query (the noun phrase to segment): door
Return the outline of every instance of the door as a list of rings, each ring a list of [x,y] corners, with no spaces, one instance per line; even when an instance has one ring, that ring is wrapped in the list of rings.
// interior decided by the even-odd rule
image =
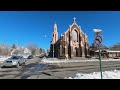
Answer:
[[[78,48],[76,47],[75,49],[76,53],[76,57],[78,57]]]

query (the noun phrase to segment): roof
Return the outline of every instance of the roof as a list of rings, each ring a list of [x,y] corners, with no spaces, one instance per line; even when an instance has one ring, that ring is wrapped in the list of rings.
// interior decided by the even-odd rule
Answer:
[[[106,51],[109,52],[120,52],[120,51]]]
[[[114,51],[106,50],[106,52],[120,52],[120,51]],[[99,52],[99,50],[94,51],[97,52]],[[101,49],[100,51],[102,51]]]

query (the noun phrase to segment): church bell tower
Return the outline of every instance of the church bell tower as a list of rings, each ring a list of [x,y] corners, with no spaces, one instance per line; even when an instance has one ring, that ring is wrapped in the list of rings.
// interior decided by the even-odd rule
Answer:
[[[57,26],[56,22],[55,22],[52,35],[52,44],[55,44],[57,42],[58,38]]]

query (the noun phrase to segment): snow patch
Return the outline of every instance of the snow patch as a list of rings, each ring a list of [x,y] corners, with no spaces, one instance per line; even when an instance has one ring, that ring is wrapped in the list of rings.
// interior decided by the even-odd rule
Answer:
[[[11,57],[9,56],[0,56],[0,62],[2,62]]]
[[[94,72],[92,73],[87,74],[83,73],[77,73],[75,77],[67,77],[69,78],[65,77],[65,79],[101,79],[100,72]],[[112,70],[110,71],[106,71],[102,72],[103,78],[104,79],[120,79],[120,70]]]

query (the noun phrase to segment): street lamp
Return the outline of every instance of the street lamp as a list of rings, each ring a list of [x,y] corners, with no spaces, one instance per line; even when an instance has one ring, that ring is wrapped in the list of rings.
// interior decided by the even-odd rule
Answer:
[[[102,42],[102,35],[101,37],[102,30],[98,29],[94,29],[93,31],[94,31],[96,36],[95,37],[95,43],[98,45],[99,53],[100,66],[101,78],[102,80],[102,67],[101,58],[100,45]]]

